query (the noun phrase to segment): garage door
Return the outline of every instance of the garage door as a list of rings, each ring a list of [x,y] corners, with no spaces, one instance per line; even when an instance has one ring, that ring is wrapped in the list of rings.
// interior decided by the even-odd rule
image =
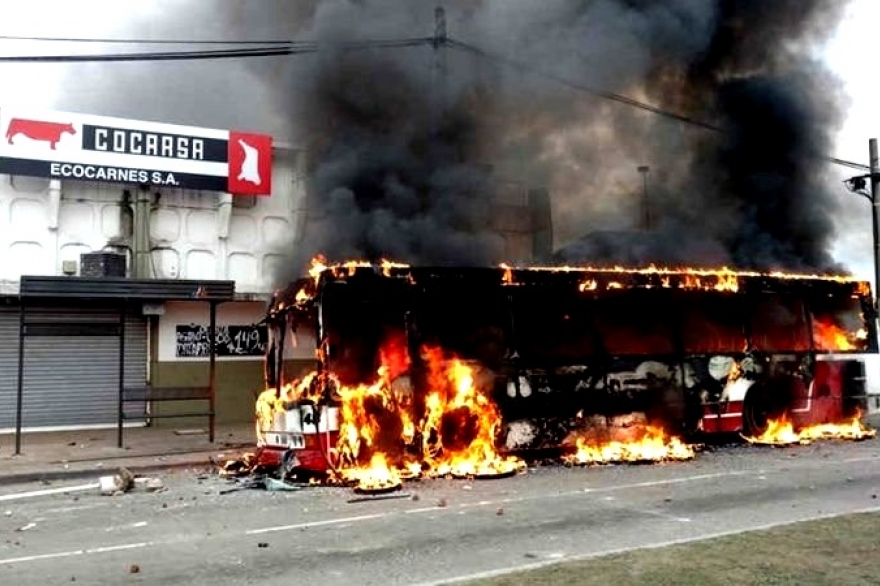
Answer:
[[[19,311],[4,308],[0,308],[0,429],[11,428],[15,426],[15,417],[17,374],[18,336]]]
[[[23,427],[30,428],[114,424],[117,417],[119,339],[113,335],[98,336],[29,336],[25,340],[23,407]],[[17,375],[18,310],[0,314],[0,408],[0,428],[14,427]],[[147,358],[146,323],[143,318],[131,316],[126,321],[125,355],[126,359],[125,385],[140,386],[146,384],[146,362]],[[51,323],[55,322],[112,325],[118,322],[118,314],[112,311],[71,309],[34,310],[28,309],[28,323]]]

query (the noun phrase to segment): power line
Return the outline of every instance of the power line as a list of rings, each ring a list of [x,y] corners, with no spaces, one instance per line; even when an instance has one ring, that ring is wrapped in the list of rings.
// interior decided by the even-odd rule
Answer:
[[[0,35],[0,40],[21,40],[59,42],[137,44],[258,45],[241,49],[224,49],[189,51],[137,52],[98,54],[64,55],[26,55],[0,56],[0,63],[56,63],[173,61],[283,56],[317,52],[322,49],[344,51],[387,48],[398,48],[437,45],[438,39],[431,37],[353,42],[325,45],[310,41],[283,41],[279,40],[257,41],[185,40],[157,39],[119,39],[44,37],[32,37],[8,35]],[[539,70],[521,61],[489,52],[468,43],[444,37],[439,44],[468,52],[481,58],[525,71],[573,89],[687,124],[716,132],[723,132],[722,128],[717,125],[689,116],[670,111],[623,95],[582,84],[551,73]],[[832,157],[821,157],[834,164],[860,170],[869,169],[867,165]]]
[[[432,37],[393,40],[384,40],[321,44],[313,42],[300,42],[277,47],[254,47],[242,49],[221,49],[213,50],[115,53],[70,55],[24,55],[0,56],[0,63],[41,63],[110,62],[174,61],[282,56],[317,52],[321,50],[332,50],[348,51],[426,46],[434,42]]]
[[[722,127],[699,119],[673,112],[623,95],[599,89],[544,71],[540,70],[521,61],[486,51],[468,43],[449,38],[445,41],[451,47],[468,52],[481,58],[517,69],[526,71],[577,91],[588,93],[597,97],[630,106],[693,126],[720,133],[724,132]],[[856,169],[870,169],[867,165],[828,156],[820,156],[825,160],[831,163]]]
[[[551,73],[540,71],[520,61],[488,52],[475,46],[453,39],[448,39],[448,45],[466,51],[485,59],[498,62],[514,68],[525,70],[575,90],[591,94],[601,98],[617,102],[692,125],[715,131],[721,131],[720,127],[697,119],[662,109],[658,107],[622,95],[581,84]]]
[[[150,52],[96,54],[66,55],[36,55],[14,56],[0,56],[0,63],[50,63],[117,62],[173,61],[254,57],[279,56],[310,52],[315,51],[308,48],[281,47],[283,48],[261,48],[206,51]]]
[[[0,40],[23,41],[52,42],[85,43],[118,44],[129,44],[158,45],[162,44],[177,45],[293,45],[298,43],[290,40],[212,40],[190,39],[129,39],[95,38],[41,37],[10,35],[0,35]]]

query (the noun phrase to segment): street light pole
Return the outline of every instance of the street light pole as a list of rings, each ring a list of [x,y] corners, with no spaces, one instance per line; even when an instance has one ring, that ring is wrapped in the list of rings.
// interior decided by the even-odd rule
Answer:
[[[650,202],[648,192],[647,176],[650,169],[649,166],[644,165],[638,167],[638,171],[643,177],[643,195],[642,199],[643,215],[642,221],[644,231],[651,231],[651,221]]]
[[[872,247],[874,266],[874,283],[873,292],[875,313],[880,312],[880,160],[878,160],[878,139],[869,139],[869,174],[857,176],[843,181],[849,191],[862,196],[871,202],[872,222]]]

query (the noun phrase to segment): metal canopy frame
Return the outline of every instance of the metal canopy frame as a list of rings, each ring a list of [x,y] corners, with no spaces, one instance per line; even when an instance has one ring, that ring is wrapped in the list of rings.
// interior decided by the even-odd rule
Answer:
[[[21,454],[24,377],[25,339],[30,336],[117,336],[119,340],[119,375],[117,437],[118,446],[122,448],[123,410],[125,355],[125,323],[128,305],[134,303],[177,301],[201,301],[209,304],[209,413],[209,440],[213,443],[215,434],[216,360],[216,309],[219,304],[235,300],[235,281],[203,280],[188,280],[132,279],[117,277],[90,278],[84,277],[21,276],[19,297],[19,329],[16,413],[15,454]],[[94,304],[99,303],[118,312],[118,323],[31,322],[27,320],[28,308],[45,308],[66,301]]]

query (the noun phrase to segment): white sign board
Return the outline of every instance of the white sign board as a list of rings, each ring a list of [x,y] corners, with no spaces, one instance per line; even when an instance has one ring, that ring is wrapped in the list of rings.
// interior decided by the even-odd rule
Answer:
[[[240,195],[267,195],[271,193],[272,137],[267,135],[160,123],[54,111],[37,111],[0,107],[0,173],[51,178],[177,187],[191,189],[227,192]]]

